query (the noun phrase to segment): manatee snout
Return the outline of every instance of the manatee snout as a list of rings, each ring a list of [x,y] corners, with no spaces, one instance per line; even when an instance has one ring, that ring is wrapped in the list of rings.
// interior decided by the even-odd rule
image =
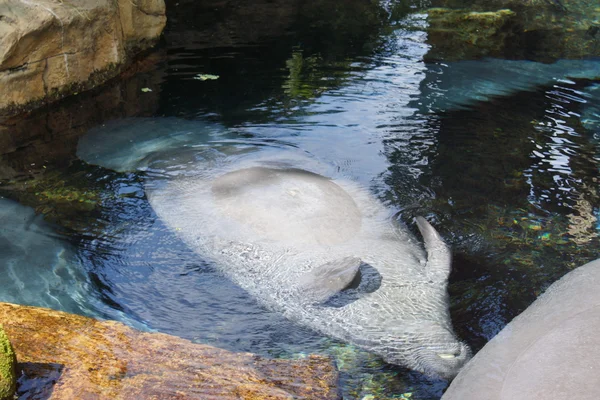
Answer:
[[[456,342],[452,344],[444,346],[437,346],[423,350],[422,363],[422,371],[429,375],[436,375],[445,379],[451,379],[455,377],[468,360],[469,361],[472,355],[470,348],[465,344],[461,342]]]
[[[448,379],[454,378],[465,364],[472,356],[471,349],[464,343],[458,340],[452,331],[436,324],[428,325],[425,332],[408,332],[408,336],[401,340],[405,343],[397,347],[403,351],[397,352],[389,348],[382,354],[385,361],[392,364],[403,365],[427,375]]]

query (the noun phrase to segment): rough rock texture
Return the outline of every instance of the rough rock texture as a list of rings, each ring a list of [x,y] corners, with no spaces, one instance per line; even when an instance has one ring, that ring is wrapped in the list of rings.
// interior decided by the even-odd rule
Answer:
[[[433,18],[433,34],[428,41],[433,46],[426,58],[432,60],[455,60],[488,56],[499,57],[508,56],[549,61],[560,58],[575,58],[600,56],[600,9],[597,0],[432,0],[432,6],[453,9],[455,14],[446,14],[443,24]],[[477,26],[481,19],[471,21],[467,40],[461,41],[461,36],[465,36],[463,29],[466,25],[465,16],[471,13],[486,13],[499,14],[500,10],[510,10],[515,14],[508,19],[505,19],[506,23],[499,26],[497,21],[482,27]],[[455,35],[450,44],[445,41],[451,36],[453,31]],[[445,28],[446,35],[439,35],[440,28]],[[476,39],[478,44],[468,43]],[[451,43],[457,45],[451,49]]]
[[[526,399],[563,399],[594,400],[599,398],[600,340],[598,333],[600,329],[600,259],[575,269],[556,282],[528,308],[511,322],[478,353],[463,369],[455,379],[445,394],[442,400],[503,400]]]
[[[98,85],[119,73],[136,52],[147,48],[156,42],[166,23],[164,0],[139,0],[135,2],[128,0],[3,0],[0,4],[0,113],[11,114],[23,107],[52,101],[69,94]]]
[[[18,395],[27,398],[62,399],[220,399],[339,399],[335,384],[338,375],[328,358],[313,356],[298,361],[266,359],[249,353],[235,353],[199,344],[165,334],[140,332],[114,321],[102,321],[45,309],[0,303],[0,318],[12,342],[19,362],[18,367],[22,375],[19,380]]]
[[[0,399],[11,399],[15,392],[16,384],[16,357],[13,349],[8,337],[0,324]]]

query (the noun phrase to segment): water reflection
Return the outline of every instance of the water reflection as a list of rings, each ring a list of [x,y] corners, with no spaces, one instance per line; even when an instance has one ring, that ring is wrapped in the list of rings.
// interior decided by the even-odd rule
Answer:
[[[102,306],[158,330],[236,350],[288,356],[313,351],[333,353],[340,364],[345,395],[352,399],[375,393],[383,397],[409,392],[419,399],[439,398],[446,383],[384,365],[379,359],[296,326],[256,305],[245,293],[218,274],[213,266],[191,253],[156,217],[145,198],[144,174],[169,174],[166,166],[194,162],[200,152],[214,146],[244,145],[298,151],[329,161],[338,172],[373,190],[406,223],[415,215],[426,215],[454,245],[455,259],[450,285],[453,321],[460,336],[478,349],[552,282],[571,269],[599,255],[598,216],[600,205],[597,176],[599,169],[597,87],[593,82],[598,61],[546,63],[495,60],[440,64],[425,63],[428,47],[425,16],[413,13],[398,24],[378,22],[366,25],[364,39],[344,45],[345,33],[332,43],[319,39],[327,34],[287,32],[277,44],[251,43],[217,43],[211,47],[208,37],[188,41],[188,32],[172,30],[172,42],[155,71],[145,73],[124,85],[80,104],[60,105],[18,129],[23,140],[14,144],[8,135],[2,135],[4,156],[0,164],[2,193],[32,206],[59,224],[77,253],[73,264],[82,270],[85,293],[92,292],[102,300]],[[75,147],[79,136],[92,127],[99,131],[102,125],[126,140],[109,151],[131,158],[119,174],[75,160]],[[315,20],[307,25],[330,31],[337,25]],[[131,172],[139,162],[154,161],[154,169]],[[199,73],[220,75],[218,80],[201,81],[192,78]],[[23,290],[15,301],[37,294]],[[109,119],[148,116],[114,122]],[[71,130],[60,130],[66,120]],[[92,116],[81,112],[94,108]],[[150,86],[153,93],[140,92]]]

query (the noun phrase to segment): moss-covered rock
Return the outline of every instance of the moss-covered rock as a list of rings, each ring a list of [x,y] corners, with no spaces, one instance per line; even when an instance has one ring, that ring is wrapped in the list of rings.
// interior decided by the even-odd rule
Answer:
[[[490,56],[498,57],[503,56],[550,61],[561,58],[575,58],[600,56],[600,8],[595,0],[433,0],[430,5],[437,8],[429,12],[431,27],[428,40],[432,47],[427,57],[432,60],[452,60]],[[473,39],[474,37],[479,40],[469,48],[469,42],[460,39]],[[512,14],[509,19],[506,14],[495,10],[510,10]],[[443,36],[440,30],[448,27],[448,33]],[[440,9],[448,10],[441,16]]]
[[[12,399],[16,389],[16,356],[8,337],[5,332],[2,325],[0,325],[0,400],[5,400]]]
[[[483,56],[498,56],[502,54],[513,34],[515,17],[516,13],[508,9],[502,9],[495,11],[478,12],[467,10],[455,10],[443,8],[433,8],[428,11],[428,19],[430,26],[428,30],[428,38],[430,43],[434,44],[434,48],[428,57],[448,60],[453,59],[465,59]]]

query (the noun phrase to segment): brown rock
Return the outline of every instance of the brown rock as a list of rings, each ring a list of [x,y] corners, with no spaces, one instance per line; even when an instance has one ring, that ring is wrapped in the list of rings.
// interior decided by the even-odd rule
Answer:
[[[157,40],[166,22],[164,0],[140,0],[136,2],[124,0],[5,0],[0,3],[0,111],[8,115],[24,106],[53,101],[65,95],[95,86],[117,75],[130,60],[136,51],[146,49]]]
[[[48,399],[299,399],[339,399],[335,385],[337,374],[331,362],[325,357],[313,356],[300,360],[283,360],[267,359],[248,353],[234,353],[164,334],[140,332],[115,321],[101,321],[46,309],[0,303],[0,320],[12,341],[22,375],[19,381],[18,393],[29,398],[43,396]]]

